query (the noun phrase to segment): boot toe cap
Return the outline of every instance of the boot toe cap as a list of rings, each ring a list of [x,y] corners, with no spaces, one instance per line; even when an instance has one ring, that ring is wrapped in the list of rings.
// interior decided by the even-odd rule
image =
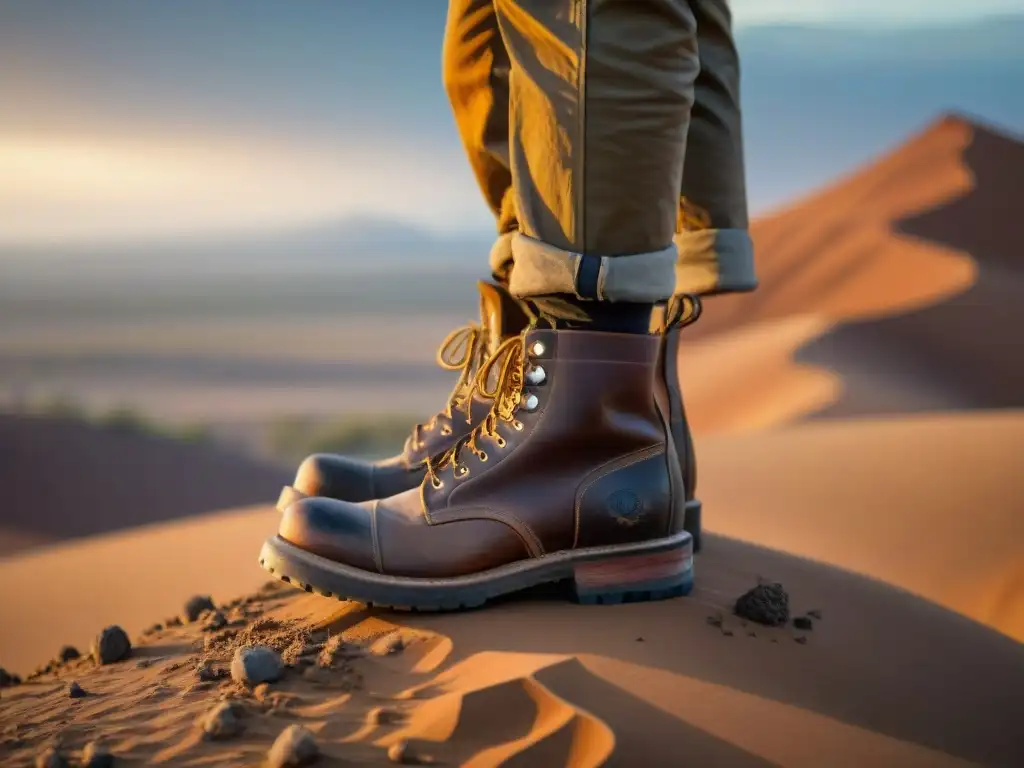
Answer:
[[[304,550],[336,562],[373,572],[379,572],[374,526],[372,520],[376,502],[364,503],[353,503],[324,498],[306,498],[291,504],[284,510],[278,531],[281,538]]]
[[[292,487],[301,494],[312,497],[325,497],[355,502],[373,499],[375,494],[373,464],[345,456],[328,454],[315,454],[306,458],[301,464]]]

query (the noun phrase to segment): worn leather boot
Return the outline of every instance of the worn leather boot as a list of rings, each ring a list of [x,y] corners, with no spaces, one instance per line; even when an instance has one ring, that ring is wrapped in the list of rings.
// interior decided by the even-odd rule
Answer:
[[[654,393],[656,402],[668,420],[683,478],[687,511],[684,528],[692,535],[694,552],[699,553],[702,547],[702,504],[696,497],[697,470],[695,449],[686,414],[678,372],[678,362],[681,329],[699,320],[702,307],[699,297],[684,294],[672,298],[652,323],[652,329],[661,339]]]
[[[485,421],[443,455],[427,462],[427,473],[419,487],[379,501],[355,503],[326,498],[303,498],[285,509],[277,535],[265,542],[259,562],[275,576],[321,594],[386,606],[428,610],[445,610],[477,606],[493,598],[548,582],[568,582],[580,602],[615,602],[658,599],[689,593],[693,582],[692,536],[685,530],[686,491],[669,421],[653,397],[661,354],[659,336],[531,329],[503,343],[477,376],[478,388],[494,402]],[[497,371],[497,385],[489,391],[485,383]]]
[[[439,363],[449,368],[461,370],[460,378],[445,410],[424,425],[417,425],[400,455],[384,461],[373,463],[338,455],[319,454],[308,457],[300,466],[294,485],[283,488],[277,506],[282,512],[289,504],[308,496],[319,496],[348,501],[361,501],[390,496],[418,485],[425,473],[425,460],[446,451],[483,419],[489,407],[477,398],[468,400],[473,411],[467,414],[465,392],[478,364],[476,359],[464,357],[454,362],[445,351],[467,334],[476,333],[476,339],[462,339],[470,344],[483,340],[482,349],[492,353],[503,340],[521,332],[528,321],[522,306],[501,286],[480,282],[482,325],[465,327],[454,332],[443,343],[438,356]],[[692,535],[695,554],[701,550],[701,502],[695,498],[697,473],[694,446],[686,415],[678,374],[678,358],[681,329],[698,319],[701,309],[700,300],[684,295],[672,298],[652,322],[652,331],[661,339],[654,385],[655,402],[668,419],[683,477],[687,512],[684,528]]]
[[[308,496],[321,496],[356,502],[391,496],[419,485],[426,473],[426,460],[447,451],[484,419],[490,408],[490,402],[475,394],[476,375],[480,366],[506,338],[521,335],[529,320],[522,306],[501,286],[479,281],[481,321],[455,330],[445,339],[438,351],[437,360],[442,367],[459,372],[459,377],[444,409],[427,421],[414,427],[400,454],[384,460],[372,462],[336,454],[317,454],[307,457],[300,465],[293,485],[283,488],[278,501],[278,508],[283,511],[289,504]]]

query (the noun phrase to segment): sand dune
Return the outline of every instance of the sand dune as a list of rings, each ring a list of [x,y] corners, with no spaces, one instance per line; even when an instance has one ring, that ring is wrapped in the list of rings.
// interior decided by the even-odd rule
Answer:
[[[755,294],[717,297],[708,301],[705,315],[689,337],[700,342],[688,345],[682,359],[684,381],[695,379],[692,410],[697,427],[709,431],[784,424],[804,416],[872,415],[1024,406],[1024,356],[1019,354],[1024,314],[1019,298],[1024,292],[1024,230],[1017,209],[1019,179],[1024,177],[1024,143],[962,117],[949,115],[867,167],[783,211],[753,223],[761,285]],[[722,395],[701,397],[702,380],[719,379],[716,372],[698,372],[718,364],[737,347],[737,334],[768,336],[780,328],[804,327],[802,318],[816,318],[820,328],[799,338],[799,345],[781,341],[769,367],[769,381],[744,389],[725,383]],[[830,379],[836,383],[828,397],[823,383]],[[766,356],[766,346],[760,343],[756,354]]]
[[[280,468],[235,455],[211,445],[182,443],[169,438],[96,427],[84,423],[54,419],[0,415],[0,482],[4,502],[0,511],[0,555],[10,554],[27,546],[75,538],[151,523],[189,517],[227,507],[256,503],[272,497],[291,474]]]
[[[355,654],[342,665],[310,674],[295,670],[268,691],[245,694],[228,682],[197,685],[192,669],[201,656],[223,663],[228,650],[203,650],[202,633],[188,626],[148,636],[138,654],[154,664],[138,670],[132,661],[93,671],[87,664],[61,672],[97,695],[69,705],[60,683],[45,677],[3,696],[0,719],[20,723],[21,747],[6,743],[10,765],[24,765],[43,741],[60,731],[69,747],[80,746],[92,731],[107,733],[114,750],[135,759],[183,764],[252,765],[284,726],[299,721],[316,733],[325,754],[361,764],[386,764],[386,749],[406,741],[408,753],[464,765],[913,765],[1020,764],[1024,756],[1015,728],[1024,712],[1024,640],[1021,523],[1007,502],[1024,496],[1013,458],[1024,448],[1024,413],[857,423],[812,424],[758,435],[725,436],[703,441],[702,489],[714,535],[698,560],[698,588],[692,597],[662,603],[588,608],[537,595],[466,614],[431,616],[391,614],[288,590],[253,605],[278,622],[275,638],[342,636]],[[84,645],[91,632],[115,620],[133,633],[173,612],[192,593],[212,591],[219,602],[253,589],[264,578],[254,561],[259,541],[274,527],[275,511],[243,511],[64,546],[0,562],[0,600],[6,611],[0,658],[21,672],[68,641]],[[811,632],[750,626],[729,615],[732,600],[762,577],[786,584],[795,612],[823,611]],[[220,694],[237,696],[249,713],[244,737],[223,743],[200,740],[194,722]],[[969,524],[949,525],[969,508]],[[952,432],[960,436],[954,445],[937,439]],[[395,714],[382,718],[370,710],[383,706]]]

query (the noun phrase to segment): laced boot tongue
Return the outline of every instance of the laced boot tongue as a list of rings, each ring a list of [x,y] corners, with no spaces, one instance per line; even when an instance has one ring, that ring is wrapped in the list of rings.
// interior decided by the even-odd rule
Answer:
[[[522,334],[529,322],[529,318],[521,303],[516,299],[501,285],[479,281],[478,286],[480,297],[480,309],[481,321],[484,329],[488,355],[493,355],[505,339]]]

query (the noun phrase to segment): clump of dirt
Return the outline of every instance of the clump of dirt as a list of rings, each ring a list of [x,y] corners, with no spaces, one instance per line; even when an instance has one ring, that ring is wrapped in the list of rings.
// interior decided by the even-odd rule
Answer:
[[[763,625],[775,627],[785,625],[789,619],[789,596],[781,583],[761,583],[740,596],[735,603],[734,611],[737,616]]]

